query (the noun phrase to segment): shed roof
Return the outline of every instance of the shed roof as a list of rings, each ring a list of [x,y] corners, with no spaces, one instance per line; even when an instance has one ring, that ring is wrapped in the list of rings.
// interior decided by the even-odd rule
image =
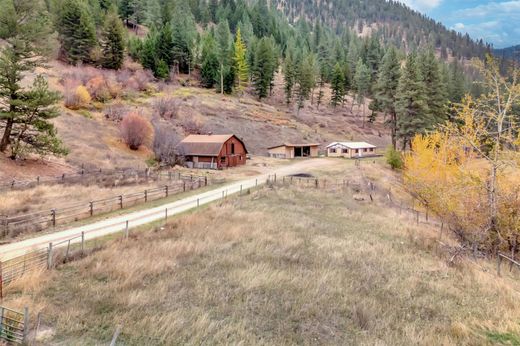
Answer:
[[[182,155],[199,156],[218,156],[224,144],[230,139],[234,137],[243,144],[247,154],[247,150],[242,140],[236,136],[232,134],[218,135],[212,135],[190,135],[183,139],[176,147],[177,151]]]
[[[357,149],[372,148],[376,148],[376,146],[368,143],[366,142],[334,142],[330,144],[326,147],[329,148],[335,146],[342,146],[351,149]]]
[[[284,143],[279,145],[278,145],[267,148],[268,149],[272,149],[281,147],[285,146],[286,147],[305,147],[310,146],[308,147],[320,146],[320,143]]]

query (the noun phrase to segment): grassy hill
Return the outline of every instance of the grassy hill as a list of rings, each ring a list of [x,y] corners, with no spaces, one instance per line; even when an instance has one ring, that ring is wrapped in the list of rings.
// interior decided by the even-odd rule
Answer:
[[[504,278],[495,277],[492,264],[482,259],[476,263],[466,260],[452,262],[450,253],[437,246],[438,230],[427,224],[416,225],[414,220],[384,205],[384,199],[377,198],[375,204],[356,201],[348,190],[285,187],[261,190],[176,219],[169,224],[133,234],[130,240],[108,242],[103,249],[81,260],[63,266],[53,272],[26,278],[8,289],[7,302],[12,307],[30,305],[34,315],[41,311],[43,318],[41,344],[100,344],[109,342],[118,324],[123,328],[119,341],[127,345],[158,344],[216,344],[243,343],[252,345],[269,344],[402,344],[436,345],[515,344],[519,342],[518,282],[510,279],[518,273],[506,273]],[[327,174],[328,179],[350,175],[354,182],[358,174],[352,162],[347,162]],[[371,165],[367,174],[379,177],[380,184],[393,179],[380,165]],[[445,235],[443,242],[451,244]]]

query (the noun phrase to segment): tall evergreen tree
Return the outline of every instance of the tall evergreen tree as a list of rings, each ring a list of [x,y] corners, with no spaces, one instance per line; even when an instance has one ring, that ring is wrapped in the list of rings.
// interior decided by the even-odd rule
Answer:
[[[253,84],[254,84],[257,96],[261,99],[267,97],[270,89],[273,78],[274,71],[276,67],[274,62],[275,56],[274,48],[269,39],[264,37],[265,38],[260,39],[256,48],[253,70]]]
[[[396,149],[397,141],[396,132],[397,134],[397,116],[395,106],[398,83],[400,78],[401,72],[400,62],[397,53],[397,51],[394,46],[390,46],[387,50],[383,58],[375,88],[375,95],[382,110],[389,115],[389,119],[386,124],[390,127],[392,144],[393,148]]]
[[[365,104],[365,99],[370,90],[371,82],[370,84],[371,78],[371,72],[370,68],[366,66],[360,58],[356,66],[356,70],[354,79],[355,79],[356,98],[357,104],[362,107],[363,120],[363,128],[365,124],[366,115]]]
[[[249,67],[246,60],[247,54],[247,50],[245,45],[242,40],[240,28],[238,28],[236,33],[236,37],[234,45],[234,57],[233,61],[234,63],[234,68],[236,79],[236,85],[239,95],[242,93],[245,86],[247,84],[249,72]]]
[[[291,102],[293,95],[293,90],[295,82],[296,73],[295,66],[295,62],[293,58],[293,54],[289,53],[286,58],[283,66],[284,78],[284,87],[286,104],[289,105]]]
[[[58,26],[59,37],[61,44],[61,48],[66,60],[72,64],[80,62],[91,62],[91,53],[96,44],[95,27],[92,19],[84,3],[77,0],[65,0],[59,13]]]
[[[58,101],[58,95],[48,90],[47,84],[42,76],[37,76],[31,89],[21,87],[24,74],[34,71],[36,67],[42,66],[50,50],[48,44],[48,38],[51,32],[49,17],[42,0],[0,0],[0,37],[4,38],[4,43],[0,49],[0,129],[3,129],[0,140],[0,151],[4,152],[10,148],[10,157],[14,159],[24,153],[35,152],[42,155],[49,154],[66,154],[66,150],[57,137],[55,128],[48,120],[58,115],[52,106]]]
[[[102,63],[103,67],[111,69],[118,69],[122,66],[124,58],[124,44],[123,31],[124,29],[120,20],[116,13],[110,12],[106,17],[102,35],[101,44],[103,55],[103,61]]]
[[[203,87],[207,88],[211,88],[215,86],[219,79],[219,70],[220,66],[217,54],[217,50],[215,40],[211,32],[205,36],[203,40],[202,55],[201,78],[201,83]]]
[[[216,37],[218,52],[218,57],[220,66],[219,70],[220,74],[220,91],[223,95],[224,91],[224,76],[228,71],[230,67],[231,43],[231,35],[228,22],[226,20],[219,23],[217,27],[216,33]]]
[[[307,55],[303,60],[299,68],[297,76],[297,105],[298,115],[300,110],[304,107],[305,100],[308,100],[312,89],[315,83],[315,69],[313,65],[313,56]]]
[[[428,115],[429,111],[427,104],[425,88],[417,61],[417,57],[415,53],[410,53],[407,58],[405,67],[403,69],[398,85],[396,102],[395,106],[397,114],[397,136],[402,142],[402,147],[404,151],[408,144],[411,149],[411,139],[418,133],[422,133],[430,127],[431,123]]]
[[[345,93],[344,90],[344,76],[343,71],[339,63],[336,63],[333,71],[331,83],[331,92],[332,90],[331,104],[334,108],[343,102],[343,98]]]
[[[421,73],[425,88],[427,103],[430,114],[432,124],[437,124],[447,120],[448,104],[447,86],[444,82],[441,73],[441,69],[439,61],[436,58],[432,48],[420,55],[420,65]]]

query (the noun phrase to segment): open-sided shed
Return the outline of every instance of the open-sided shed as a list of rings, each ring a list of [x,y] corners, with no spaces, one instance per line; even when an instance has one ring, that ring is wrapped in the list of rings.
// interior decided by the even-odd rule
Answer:
[[[294,158],[317,157],[318,153],[319,143],[296,144],[288,143],[283,144],[268,148],[268,152],[270,157],[281,158],[286,158],[290,159]]]

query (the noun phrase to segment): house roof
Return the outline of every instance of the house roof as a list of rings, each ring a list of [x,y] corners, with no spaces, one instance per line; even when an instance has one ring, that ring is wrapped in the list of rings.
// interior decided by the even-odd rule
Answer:
[[[357,149],[372,148],[376,148],[376,146],[368,143],[366,142],[334,142],[330,144],[326,147],[328,148],[336,146],[340,146],[345,147],[351,149]]]
[[[293,143],[284,143],[282,144],[266,148],[268,149],[272,149],[281,147],[285,146],[286,147],[304,147],[309,146],[311,147],[316,146],[320,146],[320,143],[301,143],[297,144]]]
[[[177,151],[182,155],[199,156],[218,156],[224,144],[230,139],[234,137],[242,143],[247,154],[247,150],[242,140],[236,136],[232,134],[218,135],[212,135],[190,135],[183,139],[176,147]]]

